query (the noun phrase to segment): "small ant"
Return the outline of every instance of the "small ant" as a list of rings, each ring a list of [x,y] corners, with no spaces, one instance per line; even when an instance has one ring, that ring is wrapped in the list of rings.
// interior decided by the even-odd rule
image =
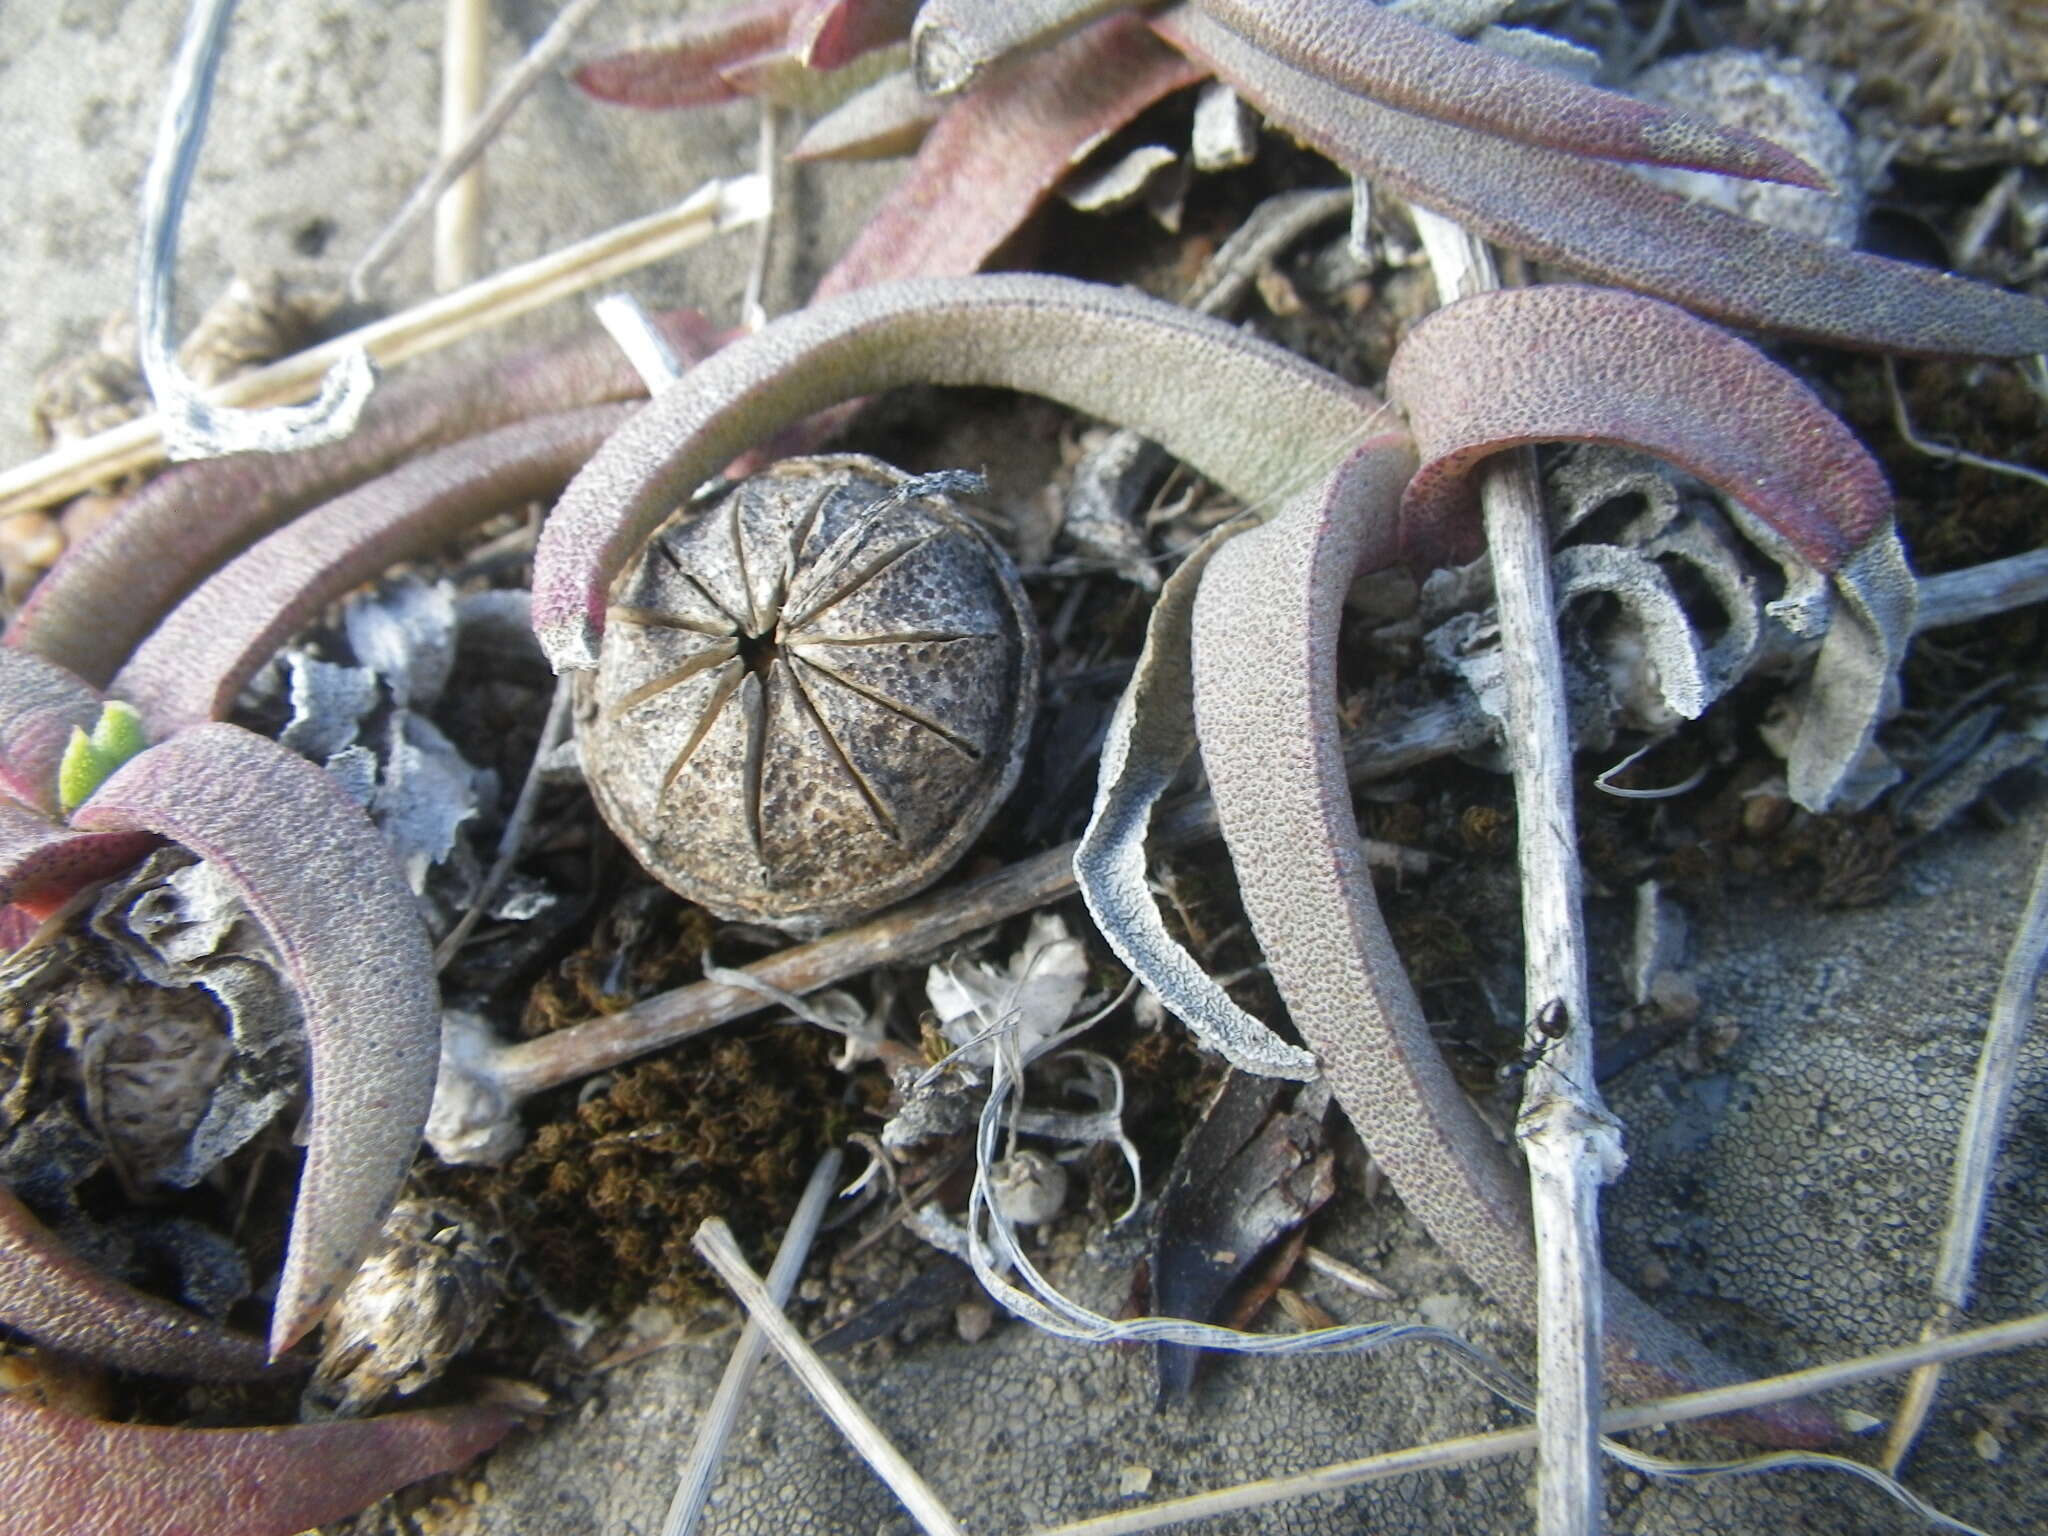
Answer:
[[[1544,1060],[1549,1052],[1568,1032],[1571,1026],[1569,1009],[1562,998],[1551,998],[1532,1019],[1532,1028],[1541,1038],[1525,1048],[1519,1058],[1501,1065],[1496,1071],[1496,1080],[1505,1083],[1521,1078]]]

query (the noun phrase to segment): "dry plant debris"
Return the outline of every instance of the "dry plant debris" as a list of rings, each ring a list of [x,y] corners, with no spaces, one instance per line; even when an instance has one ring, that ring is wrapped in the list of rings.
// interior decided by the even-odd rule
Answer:
[[[1828,344],[1929,356],[2017,357],[2048,350],[2048,307],[2032,297],[1798,236],[1661,191],[1616,161],[1816,185],[1815,169],[1763,138],[1582,85],[1519,58],[1570,59],[1564,46],[1496,27],[1472,44],[1390,9],[1328,0],[1257,6],[1210,0],[1139,17],[1114,6],[764,0],[670,48],[584,70],[586,88],[645,106],[756,92],[787,101],[802,79],[907,36],[916,84],[943,104],[904,181],[803,310],[736,341],[687,313],[669,323],[699,364],[643,410],[609,403],[637,393],[600,351],[559,355],[502,378],[377,401],[353,437],[295,462],[237,455],[168,477],[57,566],[10,628],[1,660],[5,922],[29,965],[88,887],[164,837],[202,856],[266,937],[305,1017],[311,1087],[307,1154],[270,1332],[279,1355],[331,1307],[392,1208],[427,1114],[439,1002],[418,893],[460,841],[452,812],[397,864],[371,811],[395,765],[437,761],[407,717],[415,630],[396,640],[389,757],[355,789],[226,718],[268,655],[349,589],[397,562],[432,560],[502,510],[563,493],[534,555],[532,633],[557,668],[585,669],[652,604],[616,606],[615,579],[700,487],[754,454],[817,443],[863,395],[929,382],[1028,390],[1147,435],[1246,508],[1169,582],[1104,749],[1104,787],[1079,876],[1112,947],[1205,1042],[1244,1067],[1329,1081],[1384,1172],[1452,1254],[1503,1301],[1527,1303],[1533,1269],[1519,1183],[1447,1071],[1379,912],[1346,787],[1338,707],[1351,580],[1399,564],[1422,571],[1478,553],[1478,496],[1498,452],[1557,439],[1636,445],[1716,488],[1781,571],[1782,657],[1813,661],[1782,743],[1785,809],[1741,821],[1759,843],[1792,823],[1820,849],[1825,897],[1867,899],[1891,865],[1890,823],[1798,819],[1880,792],[1867,750],[1893,699],[1916,600],[1878,463],[1796,374],[1708,319]],[[1050,276],[973,277],[1099,139],[1209,71],[1355,181],[1350,304],[1370,306],[1371,183],[1521,251],[1617,287],[1546,283],[1455,299],[1386,349],[1386,400],[1252,334],[1125,290]],[[787,1191],[807,1149],[791,1105],[824,1119],[822,1045],[775,1061],[788,1086],[731,1088],[669,1057],[617,1073],[540,1134],[494,1189],[497,1204],[596,1215],[619,1262],[608,1304],[680,1256],[649,1245],[649,1213],[706,1215],[670,1185],[675,1157],[731,1168],[742,1187]],[[447,1464],[505,1429],[508,1411],[490,1403],[319,1431],[121,1430],[4,1402],[10,1477],[88,1445],[110,1458],[112,1516],[148,1509],[253,1534],[327,1517],[376,1481],[225,1510],[137,1470],[183,1444],[193,1466],[296,1465],[333,1444],[397,1442],[404,1473]],[[1250,921],[1307,1050],[1277,1038],[1181,947],[1147,890],[1146,822],[1198,737]],[[993,611],[1011,648],[980,702],[1002,730],[948,734],[898,700],[889,712],[976,760],[987,780],[927,828],[944,851],[841,906],[828,895],[789,911],[714,901],[726,913],[823,926],[914,890],[966,850],[1024,767],[1014,747],[1035,702],[1034,618],[1065,640],[1076,621],[999,574],[986,613],[885,638],[925,651],[984,636]],[[82,1265],[26,1210],[11,1206],[0,1302],[12,1327],[133,1369],[213,1370],[248,1343],[167,1320],[166,1305]],[[1566,591],[1612,598],[1650,650],[1670,723],[1704,709],[1715,664],[1652,558],[1565,552]],[[1609,1293],[1611,1380],[1656,1391],[1728,1373],[1618,1286]],[[756,687],[768,614],[742,541],[739,635],[627,683],[610,721],[698,671],[725,693]],[[901,1056],[885,983],[870,997],[794,1003],[871,1054]],[[539,857],[563,888],[595,894],[588,817],[543,817]],[[837,764],[885,833],[909,816],[840,731]],[[54,1531],[94,1494],[71,1458],[32,1517]],[[1260,265],[1258,289],[1278,321],[1316,309],[1314,288]],[[1794,1409],[1752,1415],[1752,1434],[1815,1439],[1830,1426]],[[663,792],[720,723],[706,709],[657,777]],[[1993,90],[1993,64],[1952,46],[1942,79]],[[946,535],[907,530],[895,556],[987,538],[962,519]],[[592,989],[599,1012],[631,997],[623,950]],[[999,1064],[972,1140],[985,1156],[1007,1087]],[[159,290],[166,293],[177,202],[158,199]],[[708,1048],[712,1077],[758,1073],[731,1040]],[[772,749],[751,727],[724,754],[758,771]],[[310,740],[341,716],[302,708],[292,727]],[[368,706],[316,757],[341,764]],[[299,691],[352,685],[300,660]],[[231,506],[186,542],[191,507]],[[1022,1267],[1017,1239],[998,1219],[998,1259]],[[767,837],[740,772],[741,825]],[[1012,1219],[1050,1221],[1051,1199],[1013,1205]],[[818,736],[830,709],[804,692]],[[1481,667],[1461,676],[1487,709]],[[501,980],[531,983],[530,955]]]

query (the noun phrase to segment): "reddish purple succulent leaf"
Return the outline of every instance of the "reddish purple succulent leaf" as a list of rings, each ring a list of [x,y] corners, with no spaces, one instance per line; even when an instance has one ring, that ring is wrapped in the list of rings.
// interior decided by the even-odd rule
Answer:
[[[1168,93],[1201,79],[1201,70],[1157,42],[1135,18],[1117,15],[1026,59],[947,109],[935,124],[904,177],[818,286],[812,302],[895,277],[962,276],[979,270],[1071,168],[1076,154]]]
[[[1475,500],[1466,476],[1483,458],[1503,448],[1536,441],[1595,441],[1637,447],[1706,480],[1772,524],[1817,568],[1830,572],[1889,519],[1892,498],[1880,468],[1845,426],[1798,380],[1745,342],[1670,305],[1609,289],[1559,284],[1483,293],[1439,310],[1416,326],[1397,349],[1388,376],[1389,395],[1407,412],[1424,462],[1402,498],[1403,550],[1410,561],[1429,561],[1446,549],[1476,548]]]
[[[1393,108],[1527,143],[1585,156],[1687,168],[1822,189],[1827,181],[1802,159],[1766,139],[1616,93],[1581,84],[1568,77],[1468,43],[1369,0],[1192,0],[1196,8],[1291,66]]]
[[[1292,1018],[1378,1164],[1444,1249],[1498,1301],[1533,1323],[1538,1283],[1526,1184],[1447,1067],[1389,935],[1363,856],[1342,757],[1336,660],[1345,594],[1357,574],[1386,566],[1399,554],[1398,506],[1416,454],[1405,434],[1390,433],[1365,445],[1318,490],[1296,497],[1272,520],[1227,542],[1212,558],[1196,595],[1192,625],[1196,726],[1246,910]],[[1618,1283],[1606,1288],[1605,1368],[1610,1385],[1645,1396],[1737,1379],[1733,1372]],[[1830,1419],[1805,1404],[1761,1412],[1742,1429],[1774,1442],[1822,1443],[1834,1433]]]
[[[252,1429],[180,1429],[107,1423],[0,1396],[0,1504],[11,1536],[287,1536],[344,1518],[400,1487],[464,1464],[498,1442],[517,1420],[509,1410],[491,1405],[401,1413],[363,1420]]]
[[[35,918],[45,917],[85,883],[112,875],[130,866],[146,852],[155,840],[146,833],[100,833],[75,830],[11,800],[0,797],[0,905],[19,904]]]
[[[839,69],[861,55],[907,38],[918,0],[802,0],[784,39],[789,53],[804,66],[826,72]]]
[[[571,484],[544,528],[536,558],[532,622],[557,669],[595,666],[610,582],[661,519],[736,455],[790,423],[843,400],[911,383],[994,386],[1034,392],[1143,432],[1246,501],[1263,502],[1286,493],[1361,437],[1379,403],[1369,394],[1281,349],[1216,320],[1121,289],[1042,275],[912,280],[854,291],[785,316],[698,366],[612,436]]]
[[[40,926],[40,921],[30,912],[18,905],[0,907],[0,955],[10,954],[33,938]]]
[[[0,1188],[0,1322],[42,1345],[122,1370],[208,1381],[246,1380],[271,1368],[263,1341],[234,1333],[209,1320],[109,1278],[80,1259],[5,1188]]]
[[[73,818],[88,830],[159,832],[208,859],[228,878],[275,945],[304,1011],[312,1069],[305,1160],[269,1339],[273,1354],[283,1352],[315,1323],[350,1278],[393,1201],[419,1143],[437,1071],[439,1026],[435,973],[417,906],[377,829],[327,773],[272,742],[229,724],[202,725],[141,753],[113,775]]]
[[[247,454],[182,466],[155,478],[92,536],[69,550],[34,590],[6,633],[6,644],[40,654],[97,686],[106,686],[137,644],[198,582],[249,545],[304,511],[423,451],[536,413],[645,396],[645,386],[608,336],[596,335],[574,343],[380,385],[356,431],[337,444],[287,455]],[[662,332],[687,362],[709,355],[727,336],[693,310],[660,315]]]
[[[111,692],[135,705],[151,732],[159,737],[227,714],[248,678],[291,636],[327,605],[397,562],[425,557],[488,516],[530,500],[551,500],[604,439],[637,408],[611,404],[527,420],[425,455],[302,516],[260,541],[207,578],[141,645],[113,682]]]
[[[793,20],[803,8],[803,0],[757,0],[693,18],[661,44],[628,50],[591,61],[574,70],[571,78],[587,95],[614,104],[652,111],[708,105],[735,99],[742,93],[726,77],[725,70],[762,54],[780,50]]]
[[[0,649],[0,795],[55,816],[58,811],[58,769],[74,728],[91,733],[103,703],[98,693],[70,672],[43,659],[22,652]]]
[[[1162,36],[1207,63],[1278,123],[1342,165],[1505,246],[1606,282],[1660,296],[1725,322],[1853,347],[1913,354],[2021,356],[2048,351],[2048,304],[1933,270],[1828,246],[1695,202],[1652,185],[1626,168],[1510,141],[1392,109],[1344,91],[1291,66],[1198,11],[1183,7],[1152,19]]]

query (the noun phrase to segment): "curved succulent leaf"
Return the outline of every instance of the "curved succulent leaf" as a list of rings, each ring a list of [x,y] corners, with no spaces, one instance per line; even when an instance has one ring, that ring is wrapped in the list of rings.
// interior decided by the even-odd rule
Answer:
[[[430,1104],[438,1054],[438,1003],[431,957],[416,905],[385,843],[363,812],[325,772],[266,739],[227,724],[194,728],[142,754],[116,773],[74,819],[87,830],[159,832],[206,858],[228,879],[271,939],[304,1010],[312,1065],[306,1155],[270,1335],[272,1353],[282,1353],[314,1324],[349,1279],[393,1201],[418,1144]]]
[[[1408,1206],[1457,1262],[1499,1302],[1533,1323],[1537,1286],[1527,1187],[1444,1064],[1385,926],[1362,853],[1343,766],[1337,710],[1336,657],[1343,598],[1355,574],[1391,563],[1398,555],[1399,497],[1414,460],[1406,439],[1390,435],[1367,446],[1320,491],[1297,498],[1275,520],[1226,544],[1213,559],[1196,599],[1193,628],[1196,714],[1203,755],[1248,914],[1294,1022],[1320,1060],[1342,1107]],[[1611,1385],[1644,1395],[1735,1378],[1732,1373],[1626,1289],[1609,1282],[1605,1363]],[[1832,1433],[1826,1420],[1803,1414],[1755,1426],[1768,1436],[1800,1440]]]
[[[1284,1041],[1242,1008],[1167,931],[1149,884],[1145,840],[1153,808],[1196,747],[1188,628],[1197,586],[1212,555],[1236,530],[1220,528],[1185,558],[1156,599],[1138,665],[1105,733],[1095,806],[1073,856],[1077,885],[1101,933],[1118,956],[1205,1045],[1245,1072],[1305,1081],[1319,1075],[1315,1057]]]
[[[863,54],[907,38],[918,0],[803,0],[788,28],[784,44],[793,57],[805,67],[826,71],[837,70]]]
[[[517,1420],[507,1408],[489,1405],[396,1414],[364,1420],[253,1429],[181,1429],[106,1423],[0,1396],[0,1494],[12,1536],[197,1536],[287,1536],[346,1517],[401,1486],[459,1466],[498,1442]]]
[[[1193,0],[1196,8],[1293,67],[1393,108],[1514,140],[1584,156],[1694,169],[1821,189],[1826,181],[1807,163],[1775,143],[1698,117],[1576,82],[1566,76],[1458,39],[1371,0]]]
[[[523,501],[552,498],[605,438],[638,407],[613,405],[533,418],[425,455],[298,518],[246,550],[198,586],[137,649],[110,689],[136,706],[159,737],[226,714],[251,675],[293,634],[329,603],[399,561],[425,557],[483,519]]]
[[[0,798],[0,906],[19,904],[40,920],[69,898],[81,885],[119,872],[140,858],[155,841],[146,833],[80,831],[61,824],[11,800]]]
[[[98,693],[69,671],[37,656],[0,648],[0,748],[0,795],[53,816],[59,812],[58,772],[75,730],[93,730],[103,703]]]
[[[0,1322],[44,1346],[122,1370],[210,1381],[246,1380],[271,1368],[265,1344],[113,1280],[80,1259],[9,1191],[0,1186]]]
[[[975,84],[990,67],[1009,56],[1041,49],[1110,12],[1130,9],[1134,0],[932,0],[924,0],[911,33],[913,66],[922,89],[934,94],[951,94]]]
[[[613,435],[570,486],[544,528],[535,564],[534,628],[557,669],[595,666],[609,585],[661,518],[742,450],[791,421],[846,399],[910,383],[995,386],[1033,392],[1144,432],[1246,501],[1265,504],[1322,473],[1369,430],[1377,400],[1295,356],[1222,323],[1128,291],[1049,276],[992,276],[908,281],[863,289],[786,316],[701,364]]]
[[[1705,654],[1679,595],[1661,566],[1641,551],[1607,543],[1589,543],[1555,551],[1551,562],[1556,605],[1560,613],[1573,599],[1591,593],[1602,593],[1615,600],[1630,619],[1642,648],[1642,659],[1665,708],[1685,719],[1698,719],[1711,701]]]
[[[1895,533],[1888,529],[1866,542],[1832,575],[1833,612],[1804,697],[1797,711],[1798,723],[1787,756],[1788,791],[1796,803],[1815,812],[1838,807],[1879,725],[1895,702],[1899,672],[1914,628],[1920,590]]]
[[[1518,444],[1558,440],[1614,443],[1641,449],[1700,477],[1769,522],[1815,567],[1831,572],[1889,521],[1891,497],[1881,470],[1848,429],[1798,380],[1747,343],[1674,307],[1609,289],[1551,284],[1479,294],[1436,311],[1413,329],[1397,351],[1388,372],[1388,392],[1407,413],[1424,460],[1402,501],[1403,543],[1441,548],[1454,528],[1477,529],[1469,473],[1489,454]]]
[[[36,587],[6,633],[6,645],[36,653],[104,687],[138,643],[197,583],[249,545],[304,511],[428,449],[537,413],[646,396],[646,387],[609,337],[599,337],[385,385],[370,402],[355,433],[337,444],[287,455],[245,454],[178,467],[156,478],[88,539],[70,548]],[[709,355],[726,337],[695,311],[676,311],[657,318],[665,336],[687,362]]]
[[[1109,19],[1017,64],[986,87],[949,107],[933,126],[904,177],[821,281],[811,302],[891,278],[960,276],[974,272],[1015,233],[1043,197],[1069,172],[1076,156],[1162,97],[1201,78],[1201,70],[1159,42],[1135,18]]]
[[[1340,164],[1503,245],[1606,282],[1660,296],[1727,323],[1804,336],[1842,346],[1909,353],[2023,356],[2048,351],[2048,303],[1902,262],[1845,251],[1719,210],[1653,186],[1626,168],[1502,139],[1379,105],[1294,68],[1206,15],[1184,6],[1153,19],[1160,35],[1204,61],[1277,122]]]
[[[779,51],[803,5],[802,0],[756,0],[749,4],[726,7],[689,20],[662,43],[624,51],[587,62],[571,72],[575,84],[588,95],[613,104],[649,110],[661,110],[707,105],[737,99],[744,93],[726,77],[726,70],[763,54]]]

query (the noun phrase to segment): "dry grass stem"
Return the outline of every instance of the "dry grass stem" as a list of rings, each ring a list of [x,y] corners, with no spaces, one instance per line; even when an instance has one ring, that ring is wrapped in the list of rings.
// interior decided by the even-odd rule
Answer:
[[[592,303],[591,310],[652,394],[678,378],[684,370],[680,358],[635,296],[622,291],[605,295]]]
[[[750,331],[758,331],[768,320],[764,299],[774,247],[776,225],[785,201],[781,184],[781,111],[774,101],[764,96],[759,103],[756,171],[764,182],[766,213],[758,226],[741,305],[740,324]]]
[[[568,680],[558,680],[532,761],[502,833],[493,864],[462,917],[436,948],[434,959],[436,971],[446,967],[462,947],[511,872],[522,849],[525,835],[538,802],[543,780],[543,766],[556,745],[567,736],[574,688]]]
[[[663,1529],[663,1536],[692,1536],[706,1506],[721,1459],[754,1376],[768,1346],[759,1320],[750,1317],[743,1329],[690,1448]],[[838,1180],[844,1154],[836,1148],[828,1151],[813,1171],[770,1268],[766,1291],[777,1308],[785,1306],[806,1260]]]
[[[2020,1055],[2044,962],[2048,962],[2048,846],[2044,846],[2027,905],[2010,949],[1998,989],[1956,1151],[1948,1217],[1931,1286],[1936,1311],[1927,1328],[1927,1337],[1946,1335],[1968,1307],[1978,1248],[1986,1218],[1994,1169],[2009,1117]],[[1882,1465],[1894,1471],[1907,1457],[1932,1407],[1939,1385],[1941,1366],[1932,1363],[1913,1372],[1887,1440]]]
[[[1571,775],[1572,746],[1550,568],[1550,541],[1532,449],[1499,454],[1480,471],[1481,504],[1494,576],[1509,709],[1503,734],[1515,783],[1530,1047],[1544,1050],[1527,1082],[1517,1134],[1529,1162],[1538,1266],[1539,1303],[1538,1524],[1543,1536],[1591,1536],[1602,1528],[1604,1507],[1599,1440],[1603,1276],[1599,1248],[1598,1191],[1621,1167],[1619,1128],[1594,1091],[1582,893]],[[1448,221],[1417,208],[1413,213],[1444,303],[1499,285],[1491,259],[1481,242]],[[1561,1006],[1567,1026],[1559,1038],[1547,1038],[1535,1020]]]
[[[204,396],[212,405],[257,406],[302,399],[314,391],[330,366],[359,350],[386,367],[460,341],[545,305],[605,283],[764,217],[760,178],[750,175],[708,182],[676,207],[630,222],[406,310],[219,385]],[[165,457],[160,417],[153,414],[77,441],[0,474],[0,516],[45,506],[124,475],[153,467]]]
[[[928,1536],[966,1536],[963,1529],[931,1489],[825,1365],[782,1312],[759,1277],[747,1265],[724,1222],[714,1217],[699,1225],[692,1246],[734,1292],[764,1336],[852,1446],[887,1485]]]
[[[1399,1293],[1370,1275],[1309,1243],[1302,1250],[1303,1260],[1311,1271],[1375,1301],[1396,1302],[1401,1299]]]
[[[483,104],[488,45],[489,0],[446,0],[442,58],[442,85],[439,150],[444,159],[461,148]],[[453,182],[435,201],[433,284],[436,292],[448,292],[473,280],[480,260],[480,225],[483,190],[481,169],[473,166]]]
[[[1411,1473],[1527,1453],[1537,1448],[1537,1430],[1529,1426],[1416,1446],[1034,1531],[1031,1536],[1129,1536]],[[2018,1320],[1778,1376],[1611,1409],[1602,1417],[1601,1430],[1607,1434],[1741,1412],[1938,1363],[2048,1343],[2048,1313],[2037,1313]]]
[[[446,189],[472,164],[520,103],[566,51],[573,38],[603,0],[568,0],[547,30],[497,90],[486,107],[469,123],[459,144],[448,150],[409,196],[399,212],[358,259],[348,278],[349,293],[360,302],[367,297],[367,286]]]

